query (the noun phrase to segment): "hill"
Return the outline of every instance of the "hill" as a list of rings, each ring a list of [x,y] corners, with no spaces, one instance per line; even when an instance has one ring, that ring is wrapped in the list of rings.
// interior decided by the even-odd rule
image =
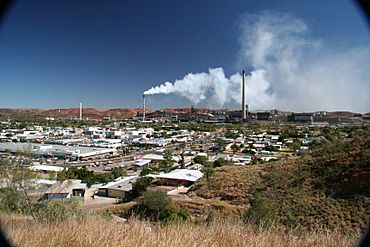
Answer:
[[[310,246],[333,246],[337,247],[352,246],[356,243],[357,237],[353,235],[346,235],[336,232],[329,234],[325,231],[321,231],[302,233],[298,233],[277,228],[267,229],[256,229],[245,224],[220,221],[207,224],[179,223],[171,223],[166,225],[154,224],[136,219],[130,220],[126,223],[120,223],[113,220],[103,219],[98,217],[90,216],[80,220],[74,219],[68,219],[62,222],[50,223],[43,223],[22,217],[11,215],[2,215],[1,219],[2,225],[12,241],[17,246],[37,247],[50,246],[93,246],[164,246],[252,246],[260,247],[269,246],[289,246],[293,247]]]
[[[316,150],[309,156],[296,160],[276,162],[257,166],[237,167],[225,167],[217,168],[214,173],[208,180],[203,178],[195,184],[190,192],[192,196],[215,200],[221,200],[233,205],[244,205],[246,209],[250,207],[250,202],[258,195],[262,195],[272,207],[277,218],[281,224],[288,225],[294,223],[312,229],[323,227],[327,229],[338,229],[346,231],[363,231],[370,219],[370,138],[366,139],[359,139],[349,142],[339,142]]]
[[[79,108],[42,109],[36,109],[20,108],[16,109],[8,108],[0,108],[0,119],[4,119],[4,120],[9,118],[15,120],[44,119],[50,117],[57,119],[62,119],[79,118]],[[138,114],[142,114],[143,110],[142,108],[125,108],[105,109],[87,108],[83,108],[83,117],[86,118],[98,120],[102,120],[106,117],[113,119],[125,119],[130,118]],[[222,112],[229,112],[229,109],[221,109],[199,108],[165,108],[160,111],[170,114],[187,114],[191,113],[198,114],[210,114]],[[328,117],[351,117],[355,114],[351,112],[327,112]],[[286,116],[291,114],[291,112],[283,112],[283,111],[278,114]],[[149,109],[146,109],[147,113],[152,113],[153,111]]]
[[[0,119],[8,119],[8,118],[17,120],[30,119],[44,119],[48,117],[59,119],[79,118],[79,108],[50,109],[45,110],[43,109],[21,109],[23,108],[16,109],[4,108],[0,108]],[[119,108],[104,110],[106,109],[87,108],[83,108],[83,117],[86,118],[100,120],[106,117],[113,119],[125,119],[130,118],[138,114],[142,114],[143,110],[142,108]],[[205,114],[213,112],[213,110],[205,108],[166,108],[161,111],[171,114],[184,114],[188,113]],[[152,112],[150,109],[146,109],[147,114]]]
[[[40,109],[6,109],[2,108],[4,109],[0,109],[0,119],[8,119],[8,118],[17,120],[28,119],[45,119],[46,117],[58,119],[79,118],[79,108],[57,109],[50,109],[46,110]],[[101,109],[89,108],[83,108],[83,117],[85,118],[101,120],[105,117],[120,119],[130,118],[138,113],[142,112],[142,108],[121,108],[105,110]],[[147,111],[150,112],[150,110]]]

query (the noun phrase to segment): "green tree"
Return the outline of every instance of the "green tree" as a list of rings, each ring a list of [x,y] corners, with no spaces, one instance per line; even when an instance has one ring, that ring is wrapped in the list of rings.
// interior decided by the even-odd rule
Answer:
[[[164,160],[160,162],[159,168],[161,171],[168,172],[172,169],[173,165],[172,154],[170,150],[166,149],[163,154]]]
[[[145,176],[151,173],[151,169],[147,167],[144,167],[140,173],[140,176],[144,177]]]
[[[124,167],[116,167],[112,169],[111,173],[112,173],[114,178],[122,177],[123,176],[127,176],[127,169]]]
[[[0,209],[12,211],[22,208],[21,207],[35,219],[37,219],[34,210],[33,210],[31,197],[29,196],[29,192],[33,187],[32,179],[36,178],[36,174],[28,168],[31,162],[31,156],[29,151],[26,150],[22,152],[17,152],[16,156],[20,159],[11,161],[2,159],[0,161],[0,179],[6,183],[6,187],[0,191]]]
[[[229,165],[233,165],[233,162],[228,160],[222,159],[224,158],[220,158],[216,160],[213,163],[213,167],[219,167]]]
[[[58,180],[63,181],[69,179],[78,179],[82,180],[83,183],[87,183],[89,187],[94,184],[99,183],[107,183],[111,181],[116,178],[125,174],[125,169],[119,169],[121,168],[113,169],[111,172],[102,174],[95,174],[84,167],[79,169],[75,167],[72,167],[67,170],[64,170],[58,174]],[[114,170],[114,174],[112,171]]]
[[[231,147],[231,148],[233,151],[233,153],[235,153],[239,151],[240,150],[240,146],[236,144],[233,144]]]
[[[202,169],[202,173],[203,172],[205,177],[208,183],[210,180],[210,179],[214,173],[215,172],[213,167],[205,167]]]
[[[185,162],[184,153],[182,150],[181,155],[180,165],[181,169],[184,169],[185,167]]]
[[[234,139],[238,136],[238,134],[231,131],[232,130],[227,130],[225,134],[226,139],[227,138]]]
[[[205,164],[208,159],[206,156],[196,156],[193,161],[194,161],[194,163],[205,165]]]
[[[19,208],[21,196],[17,189],[13,187],[8,187],[6,188],[1,188],[0,191],[0,199],[1,197],[0,206],[0,210],[2,211],[9,212],[13,212],[17,210]]]
[[[225,147],[226,143],[227,145],[226,141],[222,139],[218,139],[217,142],[218,147],[219,145],[220,150]]]
[[[298,139],[294,139],[292,144],[292,148],[294,151],[300,149],[300,145],[301,147],[299,140]]]

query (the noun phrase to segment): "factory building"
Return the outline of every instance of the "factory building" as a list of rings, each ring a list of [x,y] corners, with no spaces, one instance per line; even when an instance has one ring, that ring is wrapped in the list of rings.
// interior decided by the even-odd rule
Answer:
[[[52,145],[39,144],[31,143],[33,144],[27,143],[14,143],[6,142],[4,143],[0,143],[0,152],[15,153],[19,151],[45,157],[54,157],[63,159],[78,160],[82,160],[87,158],[96,156],[101,155],[115,155],[118,151],[114,148],[106,148],[84,147],[79,146],[73,147],[74,146]]]
[[[311,113],[292,113],[292,114],[288,116],[288,121],[301,122],[313,122],[313,114]]]

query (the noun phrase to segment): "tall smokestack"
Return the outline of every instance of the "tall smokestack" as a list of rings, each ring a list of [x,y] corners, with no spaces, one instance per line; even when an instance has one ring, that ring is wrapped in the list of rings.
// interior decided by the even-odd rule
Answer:
[[[80,102],[80,114],[79,119],[82,120],[82,102]]]
[[[145,120],[146,108],[146,98],[144,93],[143,95],[143,122]]]
[[[245,86],[245,72],[243,69],[242,74],[242,118],[243,120],[246,119],[246,103]]]

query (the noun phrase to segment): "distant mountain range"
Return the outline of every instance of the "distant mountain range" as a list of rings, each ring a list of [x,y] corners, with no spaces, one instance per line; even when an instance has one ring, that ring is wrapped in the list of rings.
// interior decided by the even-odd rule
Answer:
[[[79,118],[79,108],[55,109],[34,109],[20,108],[16,109],[6,108],[0,108],[0,119],[42,119],[49,118],[62,119]],[[93,119],[97,119],[99,120],[107,117],[113,119],[121,119],[130,118],[134,116],[141,115],[144,109],[140,108],[125,108],[105,109],[87,108],[83,108],[83,118]],[[178,108],[172,109],[171,108],[160,110],[172,114],[181,114],[193,112],[199,114],[204,114],[214,112],[210,109],[200,108]],[[152,113],[153,111],[147,108],[146,113]]]
[[[6,109],[2,108],[0,111],[0,119],[38,119],[53,118],[58,119],[75,118],[79,118],[79,108],[57,109],[50,109],[46,110],[40,109]],[[83,108],[83,118],[96,119],[102,119],[105,117],[120,119],[129,118],[136,115],[138,112],[142,112],[142,109],[138,108],[124,108],[104,110],[100,109],[90,108]]]
[[[42,119],[49,118],[62,119],[79,118],[79,108],[55,109],[51,109],[43,110],[45,109],[20,108],[16,109],[8,108],[0,108],[0,119],[14,119],[18,120],[25,119]],[[142,108],[125,108],[105,109],[87,108],[83,108],[83,118],[94,119],[100,120],[107,117],[113,119],[121,119],[130,118],[137,115],[141,115],[143,111]],[[220,109],[216,110],[205,108],[167,108],[160,111],[172,114],[182,114],[189,113],[204,114],[217,112],[224,111],[226,112],[231,110],[225,109]],[[328,112],[328,115],[334,116],[333,115],[341,117],[348,116],[352,116],[356,114],[348,111],[338,111],[336,112]],[[147,110],[147,114],[153,112],[152,110]],[[364,114],[370,116],[370,113]]]

